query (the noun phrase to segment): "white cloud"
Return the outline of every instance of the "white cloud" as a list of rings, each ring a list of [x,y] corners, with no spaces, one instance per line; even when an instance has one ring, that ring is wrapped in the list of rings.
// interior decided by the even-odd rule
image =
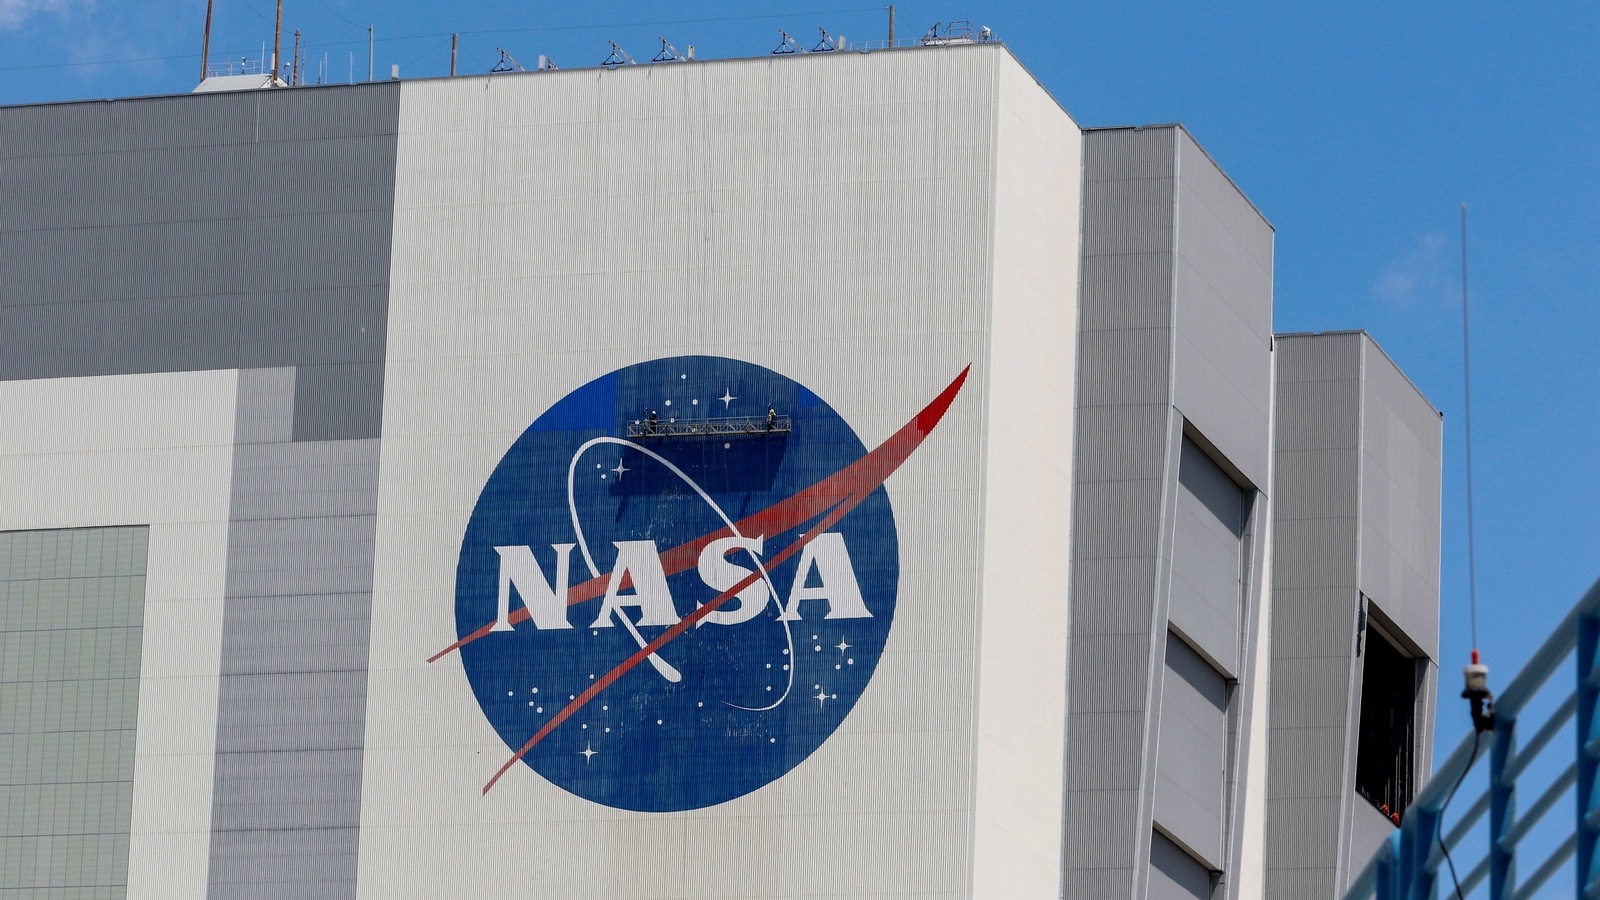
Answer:
[[[1398,306],[1408,306],[1420,300],[1448,299],[1455,286],[1448,243],[1440,234],[1426,234],[1419,239],[1412,249],[1388,263],[1374,285],[1374,291],[1380,299]]]
[[[84,0],[0,0],[0,28],[16,28],[35,15],[46,13],[61,15],[66,13],[75,7],[90,5]]]

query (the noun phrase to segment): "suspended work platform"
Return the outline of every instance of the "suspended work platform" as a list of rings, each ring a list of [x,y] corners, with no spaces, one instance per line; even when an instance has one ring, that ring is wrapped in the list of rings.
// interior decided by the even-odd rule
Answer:
[[[653,438],[707,436],[787,434],[794,430],[791,416],[772,414],[767,416],[718,418],[687,420],[645,418],[628,422],[626,435],[631,438]]]

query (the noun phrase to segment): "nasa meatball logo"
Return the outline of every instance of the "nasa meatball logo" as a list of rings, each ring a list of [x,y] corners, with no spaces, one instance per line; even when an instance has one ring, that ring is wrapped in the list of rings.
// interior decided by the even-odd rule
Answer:
[[[927,437],[961,389],[965,371],[887,440],[870,450],[824,399],[778,372],[730,358],[688,356],[638,363],[580,386],[539,416],[506,452],[483,488],[461,541],[456,590],[457,640],[432,658],[458,652],[477,703],[513,754],[483,788],[486,792],[519,762],[572,794],[609,807],[646,812],[682,811],[719,804],[756,790],[794,769],[833,734],[866,690],[886,644],[896,611],[900,563],[895,517],[884,482]]]

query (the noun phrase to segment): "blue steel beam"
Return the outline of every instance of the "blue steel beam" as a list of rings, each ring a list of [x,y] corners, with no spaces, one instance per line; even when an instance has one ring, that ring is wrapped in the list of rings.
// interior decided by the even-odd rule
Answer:
[[[1576,896],[1594,897],[1595,856],[1600,830],[1595,821],[1597,809],[1596,782],[1597,759],[1590,749],[1596,736],[1596,715],[1597,692],[1591,676],[1595,669],[1597,646],[1600,641],[1600,622],[1594,615],[1585,615],[1578,622],[1577,661],[1577,705],[1576,752],[1577,784],[1575,809],[1576,865]]]
[[[1496,739],[1490,753],[1490,811],[1489,826],[1490,900],[1511,900],[1515,885],[1515,849],[1507,839],[1515,824],[1515,781],[1507,778],[1507,765],[1515,746],[1515,719],[1508,716],[1502,717],[1497,712],[1495,726]]]
[[[1514,895],[1514,900],[1531,900],[1548,879],[1573,855],[1577,835],[1569,835],[1565,841],[1542,863],[1533,871],[1524,884],[1520,886]]]

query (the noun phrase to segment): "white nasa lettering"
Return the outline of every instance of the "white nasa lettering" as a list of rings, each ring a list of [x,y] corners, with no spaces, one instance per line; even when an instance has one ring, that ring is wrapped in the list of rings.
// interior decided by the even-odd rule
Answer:
[[[742,549],[757,557],[763,554],[764,536],[752,537],[727,537],[712,542],[703,549],[699,557],[698,571],[703,583],[719,593],[730,589],[749,576],[754,570],[737,565],[725,558],[732,551]],[[765,609],[770,595],[765,579],[758,579],[735,595],[738,604],[727,603],[709,613],[697,623],[697,627],[709,623],[721,625],[736,625],[753,619]]]
[[[671,626],[679,621],[655,543],[651,541],[623,541],[613,543],[618,552],[601,608],[590,628],[613,627],[612,615],[621,615],[622,607],[633,606],[640,608],[639,626]],[[625,576],[631,577],[634,593],[625,595],[619,593]]]
[[[830,532],[818,535],[803,547],[796,574],[786,607],[779,621],[800,621],[798,608],[800,601],[825,600],[830,604],[826,619],[849,618],[870,618],[871,614],[865,606],[849,554],[841,534]],[[807,587],[807,581],[814,566],[821,584],[815,587]]]
[[[498,616],[491,632],[502,632],[515,630],[509,620],[511,588],[515,587],[537,629],[566,629],[571,627],[566,615],[570,565],[570,553],[576,544],[567,543],[551,545],[556,554],[556,585],[554,590],[545,578],[529,546],[497,546],[493,548],[499,556]]]

